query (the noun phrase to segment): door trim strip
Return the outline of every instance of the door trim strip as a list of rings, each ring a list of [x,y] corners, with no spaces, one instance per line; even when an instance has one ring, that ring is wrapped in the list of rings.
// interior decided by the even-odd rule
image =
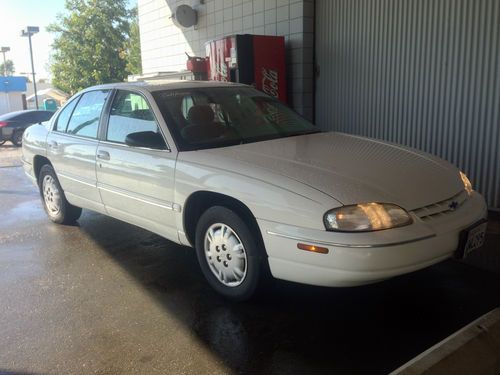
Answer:
[[[84,181],[84,180],[68,176],[67,174],[63,173],[57,173],[58,178],[59,177],[62,177],[69,180],[83,184],[91,187],[96,188],[96,183],[92,183]]]
[[[137,197],[125,192],[115,189],[116,188],[105,187],[100,183],[98,183],[97,188],[100,190],[106,191],[115,194],[128,198],[132,199],[148,204],[156,206],[162,208],[170,210],[173,210],[173,203],[170,203],[162,204],[146,199]]]

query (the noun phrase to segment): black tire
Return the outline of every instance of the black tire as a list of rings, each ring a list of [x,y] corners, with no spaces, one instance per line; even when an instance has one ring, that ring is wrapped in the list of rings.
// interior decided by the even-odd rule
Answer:
[[[0,146],[3,145],[6,141],[7,140],[0,140]]]
[[[58,224],[72,224],[81,216],[82,208],[71,205],[67,200],[62,189],[55,172],[52,166],[48,164],[44,164],[41,169],[38,178],[38,184],[43,206],[50,220]],[[44,180],[47,185],[47,189],[44,193]],[[53,199],[50,201],[47,199]]]
[[[22,139],[24,131],[22,130],[15,130],[13,134],[11,140],[12,144],[17,147],[21,147],[22,145]]]
[[[264,283],[269,277],[266,266],[267,256],[261,240],[235,212],[225,207],[219,206],[214,206],[205,211],[200,218],[197,224],[196,233],[196,247],[197,257],[202,271],[205,277],[213,289],[224,296],[230,299],[240,301],[247,300],[257,295]],[[246,254],[246,272],[240,284],[236,286],[229,286],[224,284],[214,273],[205,254],[205,249],[206,241],[210,241],[206,237],[208,229],[220,223],[227,226],[236,236],[232,237],[240,240],[243,248],[242,252]],[[229,249],[222,250],[222,246],[219,255],[226,256],[231,253]],[[214,258],[213,266],[217,262]],[[228,262],[232,262],[231,257]],[[219,258],[218,262],[222,262]]]

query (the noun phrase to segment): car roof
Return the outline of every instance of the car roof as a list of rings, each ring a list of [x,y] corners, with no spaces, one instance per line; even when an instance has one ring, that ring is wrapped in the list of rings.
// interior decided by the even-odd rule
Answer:
[[[137,89],[137,88],[151,92],[165,90],[185,89],[198,88],[225,87],[247,87],[247,85],[229,82],[211,81],[183,80],[156,80],[152,81],[147,81],[129,82],[105,84],[96,86],[90,87],[81,92],[98,89]]]
[[[17,111],[6,113],[2,115],[0,115],[0,120],[9,120],[14,118],[20,115],[32,113],[54,113],[53,111],[41,110],[20,110],[22,111]]]

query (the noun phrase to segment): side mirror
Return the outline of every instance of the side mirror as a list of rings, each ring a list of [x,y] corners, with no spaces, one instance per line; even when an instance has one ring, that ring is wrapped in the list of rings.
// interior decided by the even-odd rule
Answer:
[[[158,133],[151,131],[145,131],[143,132],[137,132],[128,134],[125,139],[125,144],[132,147],[140,147],[163,150],[166,149],[166,145],[162,136]]]

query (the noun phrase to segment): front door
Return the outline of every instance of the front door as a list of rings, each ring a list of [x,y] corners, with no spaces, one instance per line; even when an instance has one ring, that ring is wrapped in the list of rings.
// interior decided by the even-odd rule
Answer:
[[[98,147],[97,154],[97,176],[98,186],[105,208],[109,215],[152,231],[177,242],[177,229],[175,224],[173,207],[174,185],[174,175],[176,158],[174,153],[169,151],[165,142],[165,149],[158,149],[143,147],[133,147],[126,144],[125,139],[128,134],[139,132],[150,131],[161,134],[160,129],[150,106],[145,98],[139,93],[122,90],[118,90],[115,95],[110,110],[107,128]]]

